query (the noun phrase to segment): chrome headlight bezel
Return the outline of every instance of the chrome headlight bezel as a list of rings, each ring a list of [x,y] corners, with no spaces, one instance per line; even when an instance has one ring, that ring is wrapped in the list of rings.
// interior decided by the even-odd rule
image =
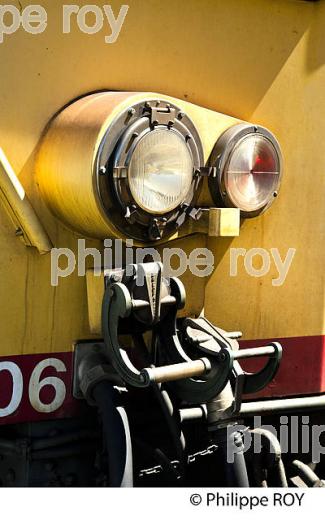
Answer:
[[[118,229],[132,238],[144,241],[157,240],[175,233],[189,207],[195,204],[198,195],[201,182],[200,169],[203,163],[203,149],[200,137],[191,119],[177,106],[166,101],[155,99],[134,104],[125,111],[118,115],[102,140],[97,158],[96,169],[96,186],[100,201],[104,211]],[[156,132],[162,129],[177,135],[184,143],[192,157],[193,165],[192,181],[189,188],[177,207],[165,212],[157,212],[149,211],[139,205],[132,194],[128,174],[128,169],[132,155],[140,140],[151,132]]]
[[[265,212],[272,204],[279,192],[282,178],[283,171],[282,164],[283,164],[281,150],[278,142],[274,135],[264,127],[242,123],[227,129],[216,142],[208,162],[209,166],[215,168],[215,175],[209,177],[209,189],[213,200],[216,205],[222,207],[239,207],[242,218],[250,218],[255,217]],[[234,151],[241,142],[250,135],[260,136],[265,139],[270,143],[277,157],[278,171],[277,188],[271,192],[268,200],[262,206],[257,209],[249,211],[243,209],[238,205],[235,204],[227,185],[226,178],[227,167]]]

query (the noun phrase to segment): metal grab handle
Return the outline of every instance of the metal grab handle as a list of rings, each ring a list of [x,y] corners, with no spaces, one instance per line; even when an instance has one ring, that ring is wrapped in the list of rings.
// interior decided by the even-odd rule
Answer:
[[[211,370],[211,366],[210,361],[206,358],[200,358],[198,360],[157,367],[147,368],[141,370],[140,375],[144,380],[144,383],[149,385],[151,382],[160,383],[195,377],[206,374]]]

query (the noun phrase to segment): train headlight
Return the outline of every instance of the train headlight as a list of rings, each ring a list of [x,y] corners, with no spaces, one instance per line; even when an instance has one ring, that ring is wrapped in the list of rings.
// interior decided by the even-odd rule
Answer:
[[[113,124],[119,135],[115,148],[110,147],[109,154],[103,147],[103,153],[99,155],[99,169],[102,165],[107,168],[108,176],[99,178],[99,191],[104,205],[111,200],[115,201],[115,210],[106,209],[116,226],[132,237],[142,240],[157,240],[175,232],[179,222],[183,221],[182,215],[196,200],[200,183],[200,168],[203,163],[203,152],[200,138],[191,120],[175,105],[159,100],[153,100],[135,105],[129,110],[130,116],[126,124],[124,114]],[[111,169],[114,175],[108,175]]]
[[[155,94],[122,92],[103,92],[89,95],[79,99],[66,107],[51,121],[44,135],[39,151],[36,168],[38,183],[44,199],[50,208],[65,224],[86,236],[101,238],[113,237],[134,238],[137,244],[168,239],[176,233],[196,203],[202,178],[200,174],[204,161],[203,148],[199,134],[189,115],[170,99],[159,99]]]
[[[135,148],[129,164],[129,185],[131,193],[136,203],[144,210],[153,214],[163,214],[171,211],[178,207],[186,198],[192,184],[194,167],[192,156],[186,142],[174,130],[161,129],[147,133],[139,142]]]
[[[279,190],[282,171],[282,164],[280,148],[274,136],[268,131],[261,127],[251,126],[247,124],[240,124],[232,127],[224,133],[216,143],[210,159],[210,165],[216,167],[216,176],[209,179],[209,185],[212,196],[216,204],[221,204],[228,207],[236,207],[240,209],[243,217],[255,217],[264,211],[271,205]]]

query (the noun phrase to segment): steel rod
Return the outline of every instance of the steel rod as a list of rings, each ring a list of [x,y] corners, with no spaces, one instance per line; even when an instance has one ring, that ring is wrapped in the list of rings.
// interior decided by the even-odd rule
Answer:
[[[197,360],[188,362],[180,363],[158,367],[146,368],[141,371],[141,375],[146,379],[157,383],[161,383],[169,381],[173,381],[202,375],[207,373],[211,368],[209,360],[205,358],[202,358]]]
[[[318,395],[320,396],[278,399],[263,401],[246,402],[242,403],[240,411],[234,415],[241,417],[257,415],[264,415],[295,411],[325,409],[325,395]],[[180,410],[181,420],[184,421],[206,418],[206,408],[204,405],[201,407],[195,407]]]
[[[244,349],[234,352],[234,357],[236,360],[240,359],[253,358],[260,357],[268,355],[271,355],[275,353],[275,350],[273,346],[264,346],[266,347],[261,347]]]
[[[319,396],[295,398],[279,399],[255,402],[248,402],[242,403],[241,408],[238,414],[240,416],[244,416],[263,415],[302,410],[319,409],[325,408],[325,395],[321,395]]]

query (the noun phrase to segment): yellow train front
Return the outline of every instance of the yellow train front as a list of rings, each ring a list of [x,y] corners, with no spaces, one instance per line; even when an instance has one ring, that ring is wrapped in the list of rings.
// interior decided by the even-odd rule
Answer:
[[[325,49],[324,42],[325,3],[293,0],[137,1],[70,5],[44,0],[41,5],[23,6],[18,2],[0,7],[0,49],[1,65],[0,100],[0,308],[2,339],[0,349],[0,483],[4,486],[151,486],[312,487],[324,485],[325,380],[324,349],[324,276],[323,272],[325,187],[324,124]]]

